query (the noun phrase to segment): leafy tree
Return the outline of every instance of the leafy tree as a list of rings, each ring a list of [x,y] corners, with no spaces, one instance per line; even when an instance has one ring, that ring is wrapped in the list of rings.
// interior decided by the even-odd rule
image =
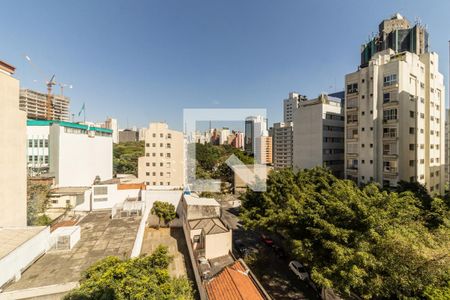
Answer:
[[[168,267],[173,258],[168,255],[167,247],[159,246],[150,256],[146,256],[124,260],[111,256],[103,259],[95,263],[84,272],[80,281],[80,286],[63,298],[66,300],[92,300],[102,299],[107,300],[112,299],[123,300],[121,299],[152,300],[170,300],[174,299],[183,300],[189,300],[194,299],[191,283],[185,277],[174,278],[169,276]]]
[[[143,141],[137,142],[129,142],[114,144],[113,149],[113,166],[114,174],[131,174],[138,175],[138,158],[145,155],[145,145]]]
[[[47,216],[40,216],[45,212],[49,205],[49,196],[50,186],[48,185],[38,183],[34,183],[28,179],[27,186],[27,223],[29,226],[38,225],[47,225],[48,220],[46,220]]]
[[[173,204],[166,202],[159,201],[155,201],[151,210],[151,213],[157,216],[158,216],[159,220],[158,226],[160,223],[162,219],[166,224],[174,219],[175,219],[176,215],[175,207]]]
[[[450,272],[449,248],[450,244],[450,232],[447,221],[443,221],[441,226],[430,229],[424,216],[421,201],[413,193],[406,190],[400,193],[383,191],[375,184],[369,184],[361,188],[357,187],[352,181],[336,179],[327,169],[315,168],[296,173],[289,169],[271,172],[267,182],[267,192],[259,193],[248,190],[243,199],[242,219],[246,227],[259,228],[281,234],[289,241],[292,255],[307,265],[311,273],[312,279],[320,286],[334,289],[344,295],[356,294],[365,299],[378,298],[422,298],[426,287],[439,288],[447,284],[446,277]]]

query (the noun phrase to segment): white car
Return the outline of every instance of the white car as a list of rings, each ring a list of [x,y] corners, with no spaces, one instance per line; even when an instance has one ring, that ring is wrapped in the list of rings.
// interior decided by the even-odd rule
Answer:
[[[291,261],[289,264],[289,268],[302,280],[307,280],[309,279],[309,275],[304,267],[300,262],[296,261]]]

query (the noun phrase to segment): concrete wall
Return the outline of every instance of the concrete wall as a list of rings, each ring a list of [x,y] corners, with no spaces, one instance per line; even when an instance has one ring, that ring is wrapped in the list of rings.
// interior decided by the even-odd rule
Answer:
[[[50,227],[45,227],[36,235],[18,247],[0,260],[0,287],[12,279],[20,280],[21,273],[39,257],[45,253],[50,248]]]
[[[50,143],[50,152],[51,154],[50,171],[56,175],[56,186],[90,186],[98,175],[103,181],[112,178],[112,137],[100,136],[90,137],[86,134],[70,133],[65,132],[65,128],[57,124],[52,124],[50,131],[51,138]]]
[[[110,209],[115,205],[124,202],[128,198],[139,198],[141,195],[141,190],[137,189],[133,189],[121,190],[117,189],[117,184],[108,184],[104,185],[93,185],[92,190],[92,210]],[[98,194],[99,190],[107,189],[107,194]]]
[[[226,255],[228,255],[231,250],[232,252],[232,231],[230,230],[225,233],[211,234],[205,236],[205,258],[210,259]]]
[[[8,74],[0,70],[0,101],[1,105],[0,114],[0,143],[2,148],[0,158],[0,227],[15,226],[26,226],[26,131],[26,113],[19,110],[19,81]]]

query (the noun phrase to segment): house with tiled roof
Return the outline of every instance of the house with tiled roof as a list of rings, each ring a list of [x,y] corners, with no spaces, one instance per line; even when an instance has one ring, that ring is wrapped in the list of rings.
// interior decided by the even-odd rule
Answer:
[[[242,260],[238,260],[223,269],[222,271],[212,278],[205,282],[205,287],[208,300],[261,300],[270,299],[270,298]]]

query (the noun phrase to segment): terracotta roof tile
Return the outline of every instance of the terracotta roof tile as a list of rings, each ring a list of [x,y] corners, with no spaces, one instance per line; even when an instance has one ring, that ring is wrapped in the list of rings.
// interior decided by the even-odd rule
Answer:
[[[220,273],[208,282],[205,285],[209,300],[263,300],[264,298],[250,276],[246,273],[246,269],[238,260],[235,263],[227,267]]]

